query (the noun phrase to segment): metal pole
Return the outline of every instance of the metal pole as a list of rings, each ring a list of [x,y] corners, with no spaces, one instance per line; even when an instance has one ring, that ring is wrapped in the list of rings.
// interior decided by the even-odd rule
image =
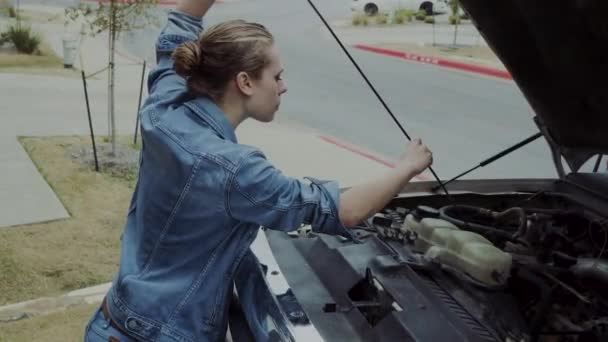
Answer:
[[[432,46],[434,47],[436,46],[436,42],[435,25],[435,21],[434,19],[432,23],[433,33],[433,41]]]
[[[94,155],[95,164],[95,168],[96,172],[99,172],[99,167],[96,147],[94,133],[92,123],[89,101],[87,88],[86,77],[84,71],[81,71],[82,78],[83,82],[85,97],[88,118],[91,137]]]
[[[598,172],[599,168],[603,155],[601,154],[600,153],[597,157],[595,166],[594,167],[593,172]]]
[[[444,186],[464,176],[477,169],[485,166],[526,145],[534,141],[542,136],[542,132],[538,132],[522,141],[510,147],[487,159],[483,161],[478,165],[470,169],[443,183]],[[435,186],[432,190],[435,191],[439,189],[439,186]]]
[[[146,60],[144,60],[140,85],[140,90],[138,104],[136,116],[136,121],[134,139],[134,145],[138,144],[137,143],[137,140],[139,124],[139,118],[140,120],[139,112],[141,107],[142,95],[143,91],[144,79],[146,67]]]

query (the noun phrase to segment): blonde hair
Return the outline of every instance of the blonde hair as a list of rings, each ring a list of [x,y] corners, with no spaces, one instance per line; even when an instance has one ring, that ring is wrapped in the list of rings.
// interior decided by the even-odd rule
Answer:
[[[216,25],[203,32],[197,41],[184,43],[177,48],[172,55],[175,70],[178,74],[187,79],[187,85],[190,92],[195,95],[208,95],[215,99],[221,98],[228,82],[240,72],[244,71],[254,78],[259,78],[262,70],[269,62],[266,49],[274,43],[274,38],[263,25],[242,20],[231,20]]]

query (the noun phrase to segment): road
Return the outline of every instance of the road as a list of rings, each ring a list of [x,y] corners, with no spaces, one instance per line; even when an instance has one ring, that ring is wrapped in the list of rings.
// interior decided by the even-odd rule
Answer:
[[[531,108],[513,82],[487,78],[439,68],[435,66],[418,64],[348,48],[350,52],[409,134],[421,138],[434,151],[434,168],[441,178],[449,178],[475,165],[503,149],[537,132]],[[233,0],[213,6],[206,19],[206,26],[226,19],[239,18],[261,22],[273,32],[282,54],[288,91],[278,114],[279,120],[297,123],[390,158],[398,157],[406,141],[405,137],[340,48],[327,32],[307,1],[255,0]],[[526,147],[490,165],[477,171],[464,178],[551,177],[556,176],[546,142],[540,139]],[[153,60],[153,44],[160,28],[151,28],[123,36],[121,46],[129,53]],[[347,17],[349,13],[348,0],[318,1],[314,3],[329,22]],[[163,21],[166,9],[159,10],[155,14]]]

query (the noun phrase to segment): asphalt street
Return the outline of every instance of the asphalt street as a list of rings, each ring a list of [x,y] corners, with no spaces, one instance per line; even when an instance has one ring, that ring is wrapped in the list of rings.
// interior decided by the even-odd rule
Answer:
[[[533,119],[534,113],[514,82],[489,78],[401,60],[349,48],[351,54],[410,136],[421,137],[434,153],[434,168],[441,178],[449,178],[537,132]],[[261,22],[268,27],[275,36],[285,67],[284,77],[290,90],[285,94],[279,114],[280,119],[309,127],[388,158],[398,158],[407,139],[332,37],[328,34],[307,0],[290,1],[272,0],[232,0],[214,6],[205,19],[207,26],[228,19],[239,18]],[[535,142],[492,164],[476,171],[465,178],[552,177],[556,175],[546,142],[540,139]],[[120,46],[126,52],[153,61],[153,47],[160,28],[154,27],[122,36]],[[312,1],[329,22],[350,16],[349,0]],[[163,23],[167,8],[156,10],[155,14]]]

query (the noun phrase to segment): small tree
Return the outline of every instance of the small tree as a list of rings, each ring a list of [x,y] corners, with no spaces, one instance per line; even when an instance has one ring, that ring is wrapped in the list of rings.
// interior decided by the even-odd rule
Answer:
[[[75,22],[82,19],[88,29],[88,33],[93,36],[108,30],[109,42],[108,83],[108,134],[111,138],[112,148],[112,154],[115,155],[116,151],[116,134],[114,104],[115,54],[115,43],[121,33],[143,28],[151,24],[158,25],[158,18],[152,15],[150,11],[158,2],[158,0],[111,0],[104,2],[100,2],[94,5],[81,3],[77,6],[66,8],[66,17]]]
[[[460,6],[459,1],[460,0],[449,0],[449,2],[452,14],[449,19],[450,23],[451,24],[455,25],[453,40],[453,47],[456,47],[456,43],[458,31],[458,27],[460,20],[460,18],[458,14]]]

